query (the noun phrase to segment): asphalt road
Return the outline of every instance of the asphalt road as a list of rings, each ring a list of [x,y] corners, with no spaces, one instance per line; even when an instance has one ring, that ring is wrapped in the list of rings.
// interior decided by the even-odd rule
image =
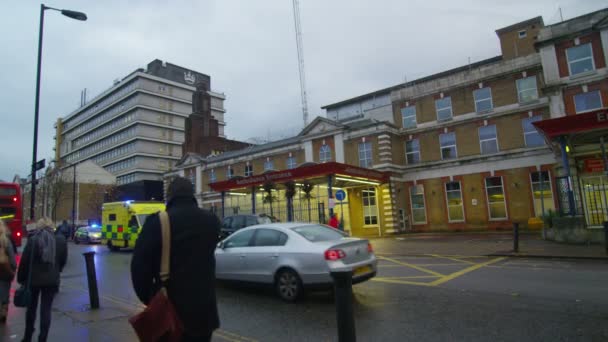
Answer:
[[[608,264],[604,261],[494,258],[490,257],[412,256],[385,256],[380,259],[378,276],[373,280],[354,287],[354,307],[358,341],[608,341]],[[332,295],[326,292],[311,293],[296,304],[284,303],[275,296],[272,289],[230,284],[218,284],[218,301],[222,325],[222,336],[216,334],[215,341],[337,341],[334,303]],[[95,250],[100,293],[103,298],[125,304],[136,306],[138,301],[132,289],[129,272],[130,252],[110,252],[103,246],[70,245],[70,258],[63,275],[62,286],[86,288],[83,251]]]

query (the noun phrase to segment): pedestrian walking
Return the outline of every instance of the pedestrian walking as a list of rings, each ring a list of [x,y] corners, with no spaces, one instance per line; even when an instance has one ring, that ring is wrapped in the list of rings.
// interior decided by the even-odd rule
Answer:
[[[60,234],[63,235],[67,242],[69,239],[71,235],[71,230],[72,230],[70,226],[65,219],[56,231],[56,234]]]
[[[220,223],[219,218],[209,211],[199,208],[194,195],[192,182],[178,176],[169,186],[166,210],[168,214],[170,226],[170,257],[169,278],[166,285],[169,300],[173,304],[184,329],[181,341],[210,341],[214,330],[219,326],[215,287],[215,262],[214,251],[219,239]],[[148,217],[137,240],[131,263],[131,273],[134,289],[140,300],[147,305],[161,287],[160,274],[161,253],[162,249],[161,225],[159,213]]]
[[[336,229],[340,228],[339,227],[339,221],[337,217],[336,213],[332,213],[330,219],[328,223],[328,225]]]
[[[38,341],[46,341],[51,323],[51,308],[54,297],[58,290],[60,275],[67,260],[67,244],[63,235],[54,235],[53,221],[48,218],[42,218],[37,222],[35,230],[29,232],[27,243],[23,252],[18,271],[17,279],[20,284],[25,285],[30,274],[31,300],[27,308],[26,317],[26,326],[23,341],[27,342],[31,341],[35,330],[34,328],[38,303],[40,296],[40,329]]]
[[[1,304],[0,309],[0,322],[3,323],[6,321],[8,313],[9,299],[11,283],[14,277],[17,266],[16,263],[13,243],[10,238],[9,230],[3,220],[0,220],[0,300]]]

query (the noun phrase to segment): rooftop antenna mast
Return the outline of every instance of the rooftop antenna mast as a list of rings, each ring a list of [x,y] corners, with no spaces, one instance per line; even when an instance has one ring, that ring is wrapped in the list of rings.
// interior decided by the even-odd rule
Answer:
[[[305,72],[303,50],[301,27],[300,19],[299,2],[298,0],[293,0],[294,21],[297,47],[298,59],[300,82],[302,107],[304,128],[308,123],[308,110],[307,97],[305,77]]]

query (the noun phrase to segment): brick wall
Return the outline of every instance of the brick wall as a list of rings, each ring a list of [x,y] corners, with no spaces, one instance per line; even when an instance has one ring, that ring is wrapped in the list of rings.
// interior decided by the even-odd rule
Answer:
[[[565,109],[567,115],[575,115],[576,111],[574,99],[574,96],[578,94],[583,93],[583,86],[575,86],[568,88],[564,89],[563,94]],[[608,80],[603,80],[597,82],[591,83],[587,85],[588,92],[591,92],[599,90],[601,95],[603,108],[608,106]]]
[[[591,43],[592,47],[594,63],[596,69],[602,68],[606,67],[604,54],[601,41],[600,32],[593,32],[595,33],[579,36],[580,45]],[[556,54],[558,63],[558,68],[560,77],[565,77],[569,76],[569,70],[566,49],[576,46],[574,39],[570,39],[561,42],[555,45]]]

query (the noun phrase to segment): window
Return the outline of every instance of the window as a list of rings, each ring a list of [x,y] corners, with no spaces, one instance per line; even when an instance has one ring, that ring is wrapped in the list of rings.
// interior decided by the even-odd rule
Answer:
[[[457,158],[456,142],[455,137],[455,132],[449,132],[451,133],[440,134],[441,157],[443,161],[444,160]]]
[[[445,97],[442,99],[435,100],[437,119],[438,121],[442,121],[447,120],[452,118],[452,110],[451,97]]]
[[[109,214],[108,220],[111,221],[116,221],[116,214]]]
[[[228,167],[226,173],[226,178],[229,179],[233,178],[234,174],[232,167]]]
[[[521,103],[532,101],[538,99],[537,85],[536,80],[536,76],[533,76],[524,78],[516,80],[516,84],[518,93],[518,101]]]
[[[480,113],[488,111],[492,109],[493,107],[491,89],[492,88],[486,87],[484,88],[478,89],[473,92],[475,102],[476,112]]]
[[[315,242],[326,241],[333,241],[341,239],[347,235],[339,230],[320,225],[305,225],[307,226],[296,227],[291,229],[309,241]]]
[[[296,168],[296,158],[292,156],[291,156],[287,158],[287,169],[292,169]]]
[[[245,166],[245,174],[243,174],[247,177],[248,177],[253,175],[253,166],[250,164],[249,164]]]
[[[521,39],[527,37],[527,31],[525,30],[520,30],[522,31],[518,31],[518,37]]]
[[[419,140],[417,139],[413,139],[409,141],[406,141],[405,145],[406,155],[406,163],[409,165],[416,164],[420,162],[420,153]]]
[[[530,147],[541,146],[545,144],[545,142],[536,129],[536,127],[531,123],[543,120],[541,115],[536,115],[538,116],[533,116],[528,118],[524,118],[522,121],[525,143],[526,147]]]
[[[548,171],[542,171],[540,172],[532,172],[530,176],[531,176],[532,191],[535,213],[536,217],[541,217],[543,214],[543,209],[545,214],[549,210],[555,210],[555,209],[552,191],[550,175]]]
[[[359,143],[359,166],[367,168],[372,166],[371,142],[361,142],[363,143]]]
[[[254,229],[250,230],[249,230],[237,232],[232,235],[229,239],[227,239],[224,245],[225,248],[244,247],[245,247],[249,246],[250,242],[251,239],[255,231]]]
[[[589,71],[594,70],[594,66],[592,54],[592,50],[591,43],[581,45],[577,46],[567,49],[566,52],[570,74],[571,76],[575,75]]]
[[[602,108],[602,104],[601,95],[599,90],[590,92],[581,93],[574,96],[575,108],[576,114],[581,113]]]
[[[253,246],[259,247],[264,246],[284,246],[287,240],[287,235],[283,233],[276,230],[270,229],[257,229],[255,235],[253,242]]]
[[[489,177],[485,179],[486,192],[488,203],[489,216],[491,220],[496,220],[507,219],[506,204],[502,180],[502,177]]]
[[[210,184],[211,183],[212,183],[216,182],[217,178],[216,177],[215,170],[213,169],[211,169],[209,173]]]
[[[489,125],[487,126],[479,127],[479,135],[481,151],[481,154],[490,154],[498,152],[498,145],[497,140],[496,125]]]
[[[448,216],[449,222],[464,222],[464,212],[461,187],[461,182],[449,182],[445,184],[446,195],[446,199],[448,211]]]
[[[319,155],[319,159],[321,163],[331,161],[331,150],[329,146],[327,145],[322,145],[320,149]]]
[[[374,188],[363,189],[362,192],[363,207],[364,221],[364,225],[374,225],[378,224],[377,210],[376,199],[376,193]]]
[[[264,163],[264,171],[269,171],[274,170],[274,168],[273,161],[271,159],[267,159]]]
[[[413,224],[426,224],[426,211],[425,206],[424,187],[421,183],[410,187],[410,198],[412,214],[412,220]]]
[[[415,128],[417,124],[416,119],[416,108],[413,104],[412,106],[408,106],[401,109],[403,128]]]

